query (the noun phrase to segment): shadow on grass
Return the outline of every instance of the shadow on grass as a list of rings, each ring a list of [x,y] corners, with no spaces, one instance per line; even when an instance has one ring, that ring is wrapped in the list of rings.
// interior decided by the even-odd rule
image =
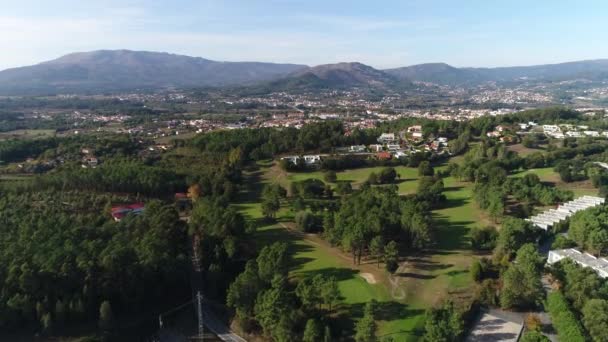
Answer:
[[[467,235],[470,229],[470,225],[476,222],[471,221],[450,221],[446,216],[436,216],[434,222],[436,228],[437,244],[437,248],[441,250],[447,250],[468,249],[470,245],[470,240]]]
[[[397,273],[394,275],[405,278],[410,278],[424,280],[428,280],[433,279],[437,277],[436,275],[431,275],[414,273],[410,272],[404,272],[400,273]]]
[[[359,272],[355,270],[347,268],[342,268],[330,267],[328,268],[319,269],[308,271],[300,272],[298,273],[304,277],[312,277],[317,275],[321,275],[326,278],[334,277],[338,281],[342,281],[352,279],[354,279]]]
[[[342,304],[335,319],[337,326],[340,327],[340,337],[345,340],[349,340],[355,333],[355,326],[358,320],[362,318],[365,305],[365,303],[358,303],[349,305]],[[393,321],[423,314],[425,310],[419,309],[411,309],[405,304],[393,301],[387,302],[379,302],[376,307],[375,314],[376,321]],[[388,332],[381,337],[390,336],[398,340],[399,336],[405,334],[410,335],[421,336],[423,332],[415,329],[411,330],[401,329]]]

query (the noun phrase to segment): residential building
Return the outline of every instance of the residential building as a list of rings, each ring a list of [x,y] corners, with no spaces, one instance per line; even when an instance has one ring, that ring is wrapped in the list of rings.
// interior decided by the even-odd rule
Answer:
[[[591,268],[602,278],[608,278],[608,260],[604,258],[598,258],[590,254],[581,252],[575,249],[571,248],[569,249],[555,250],[549,251],[547,263],[552,264],[566,258],[570,259],[582,266]]]
[[[384,144],[392,144],[396,142],[397,142],[397,140],[394,133],[382,133],[378,139],[377,140],[379,143]]]

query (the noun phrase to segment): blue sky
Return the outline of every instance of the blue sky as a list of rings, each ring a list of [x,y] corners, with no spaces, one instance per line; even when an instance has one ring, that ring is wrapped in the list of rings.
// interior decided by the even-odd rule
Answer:
[[[170,52],[218,60],[288,62],[312,65],[345,61],[358,61],[379,68],[395,67],[428,62],[444,62],[457,66],[501,66],[552,63],[584,59],[608,58],[608,1],[565,1],[555,0],[473,1],[405,0],[399,1],[263,0],[135,0],[56,0],[50,1],[0,0],[0,69],[32,64],[58,57],[69,52],[119,48]]]

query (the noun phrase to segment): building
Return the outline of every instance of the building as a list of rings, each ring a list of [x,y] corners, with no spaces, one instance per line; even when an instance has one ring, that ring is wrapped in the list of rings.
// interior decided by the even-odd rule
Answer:
[[[397,140],[394,133],[382,133],[378,139],[376,140],[381,144],[393,144],[398,141]]]
[[[366,148],[364,145],[354,145],[349,147],[349,152],[355,152],[353,153],[360,152],[365,152]]]
[[[321,156],[319,155],[306,155],[303,157],[306,165],[315,165],[320,163],[321,161]]]
[[[132,203],[132,204],[116,206],[112,207],[111,212],[113,219],[117,222],[121,221],[123,218],[129,214],[133,214],[136,215],[141,214],[144,210],[144,203]]]
[[[369,146],[369,147],[372,152],[379,152],[383,151],[383,145],[377,144],[373,144]]]
[[[549,264],[553,264],[563,259],[567,258],[572,260],[578,264],[584,267],[588,267],[593,269],[601,278],[608,278],[608,260],[604,258],[598,258],[592,255],[587,253],[583,253],[575,249],[571,248],[569,249],[555,250],[549,251],[547,263]]]
[[[583,137],[582,133],[577,131],[569,131],[565,133],[566,136],[574,138],[579,138]]]
[[[387,150],[390,151],[396,151],[400,149],[401,148],[399,144],[387,144]]]
[[[592,137],[598,137],[600,136],[599,132],[595,131],[591,131],[587,130],[583,132],[586,135]]]
[[[390,160],[392,157],[391,153],[387,152],[380,152],[375,156],[380,160]]]
[[[300,157],[298,156],[285,156],[287,157],[282,157],[281,160],[286,160],[290,163],[294,165],[297,165],[298,161]]]
[[[543,128],[543,132],[548,133],[554,133],[561,132],[561,130],[559,126],[555,125],[543,125],[542,128]]]

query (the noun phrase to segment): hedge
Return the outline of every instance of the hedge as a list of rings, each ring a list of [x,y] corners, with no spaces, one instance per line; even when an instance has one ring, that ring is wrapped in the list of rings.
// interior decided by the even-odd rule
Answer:
[[[585,342],[584,333],[582,328],[579,322],[569,306],[565,298],[561,292],[551,292],[547,298],[547,308],[551,316],[553,325],[557,332],[560,341],[577,342]]]

